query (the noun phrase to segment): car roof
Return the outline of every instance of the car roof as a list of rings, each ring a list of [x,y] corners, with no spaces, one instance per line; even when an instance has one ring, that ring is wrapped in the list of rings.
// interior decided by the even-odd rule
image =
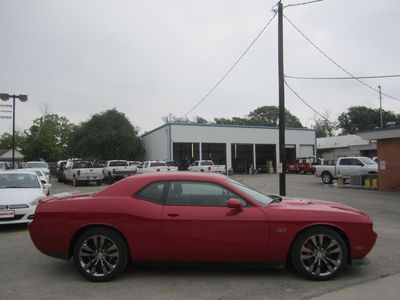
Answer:
[[[37,177],[37,173],[35,171],[31,171],[22,169],[18,170],[12,170],[0,171],[0,174],[11,174],[9,173],[18,174],[25,174],[36,175]]]

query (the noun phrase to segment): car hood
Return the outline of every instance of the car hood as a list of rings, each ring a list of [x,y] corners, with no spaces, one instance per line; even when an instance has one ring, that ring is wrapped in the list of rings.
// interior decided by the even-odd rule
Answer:
[[[0,189],[0,204],[2,205],[21,204],[27,204],[39,197],[45,197],[44,190],[40,188],[2,188],[4,189]]]
[[[366,216],[366,214],[359,210],[353,207],[339,203],[327,201],[316,200],[306,199],[301,199],[285,198],[280,202],[275,205],[283,209],[293,210],[306,211],[321,211],[338,212],[340,211],[345,212],[349,212],[359,214]]]

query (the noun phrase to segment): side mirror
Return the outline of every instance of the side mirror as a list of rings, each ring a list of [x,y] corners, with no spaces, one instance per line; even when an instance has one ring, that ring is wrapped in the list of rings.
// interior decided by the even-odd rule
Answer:
[[[44,189],[50,189],[52,185],[49,183],[44,183],[43,186]]]
[[[242,205],[240,200],[234,198],[230,198],[227,203],[227,207],[229,208],[241,210],[242,209]]]
[[[41,180],[41,183],[44,185],[47,183],[46,180]]]

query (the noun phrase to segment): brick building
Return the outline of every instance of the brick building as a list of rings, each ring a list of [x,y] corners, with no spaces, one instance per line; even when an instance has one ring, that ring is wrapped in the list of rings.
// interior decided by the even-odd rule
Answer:
[[[400,191],[400,127],[396,127],[392,128],[388,128],[371,130],[357,133],[362,139],[377,140],[378,167],[378,176],[379,190],[384,191]]]

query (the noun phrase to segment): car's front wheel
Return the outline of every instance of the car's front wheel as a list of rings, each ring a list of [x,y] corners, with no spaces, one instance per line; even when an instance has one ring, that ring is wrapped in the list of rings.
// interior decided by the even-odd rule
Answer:
[[[326,227],[315,227],[302,232],[296,239],[293,246],[291,255],[293,264],[297,271],[310,279],[319,281],[329,279],[337,275],[342,269],[346,263],[348,250],[342,237],[335,231]]]
[[[111,280],[125,270],[128,260],[128,251],[125,243],[122,237],[116,232],[108,228],[100,227],[90,229],[82,234],[77,240],[74,245],[73,252],[74,261],[75,265],[81,274],[86,278],[92,281],[98,282],[102,282]]]

